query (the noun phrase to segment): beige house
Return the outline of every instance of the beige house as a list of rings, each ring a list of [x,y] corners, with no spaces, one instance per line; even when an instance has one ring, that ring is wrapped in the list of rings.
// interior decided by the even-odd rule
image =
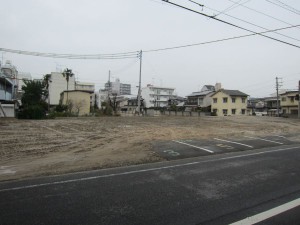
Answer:
[[[299,100],[298,91],[288,91],[280,95],[280,98],[281,110],[284,115],[297,115],[298,113],[298,108]]]
[[[246,115],[247,113],[247,99],[248,95],[244,93],[237,90],[231,90],[221,89],[215,93],[211,96],[212,99],[211,112],[214,113],[218,116],[241,115]]]
[[[65,91],[61,93],[61,102],[63,105],[67,105],[70,107],[70,111],[75,114],[80,116],[89,114],[90,112],[90,103],[91,93],[88,91],[73,90],[71,91]]]

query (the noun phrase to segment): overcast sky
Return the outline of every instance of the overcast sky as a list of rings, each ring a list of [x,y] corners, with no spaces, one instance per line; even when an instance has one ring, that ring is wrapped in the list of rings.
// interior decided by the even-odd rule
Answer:
[[[92,54],[99,54],[118,53],[143,50],[142,77],[142,86],[152,84],[176,88],[178,95],[185,96],[200,89],[203,85],[221,82],[224,89],[237,89],[244,92],[252,97],[263,97],[275,92],[275,76],[282,77],[282,89],[296,89],[300,74],[300,48],[295,47],[259,36],[254,36],[221,42],[163,51],[147,52],[149,50],[199,43],[243,35],[251,33],[158,0],[25,0],[0,0],[0,48],[47,53]],[[257,32],[276,29],[300,24],[300,0],[193,0],[204,5],[203,8],[187,0],[170,0],[170,1],[209,15],[216,15],[217,18],[251,30]],[[101,60],[76,60],[30,56],[1,52],[1,60],[10,60],[22,72],[30,72],[34,78],[39,78],[43,75],[67,67],[72,69],[76,76],[77,80],[84,82],[94,82],[97,89],[104,87],[104,83],[108,80],[108,71],[111,70],[112,80],[120,77],[121,83],[131,83],[135,93],[138,84],[139,70],[139,59]],[[295,45],[300,46],[300,27],[280,31],[284,36],[272,33],[264,34]],[[237,7],[228,9],[234,2],[240,2]],[[217,11],[223,12],[218,15]],[[257,27],[248,23],[262,27]]]

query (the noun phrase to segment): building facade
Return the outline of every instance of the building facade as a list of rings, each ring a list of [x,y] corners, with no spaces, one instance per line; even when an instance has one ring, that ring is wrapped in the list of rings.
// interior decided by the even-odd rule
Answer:
[[[11,62],[10,60],[7,60],[5,64],[0,66],[0,100],[3,100],[10,101],[16,98],[18,86],[18,72],[16,68]]]
[[[162,87],[150,85],[147,85],[147,87],[142,88],[141,91],[142,98],[144,99],[144,104],[146,108],[155,107],[167,107],[170,99],[172,99],[176,96],[175,93],[175,88]]]
[[[49,88],[49,102],[51,106],[59,105],[60,103],[60,95],[62,92],[67,90],[67,82],[65,77],[63,77],[62,73],[56,72],[52,72],[50,77]],[[68,90],[71,91],[71,90],[75,90],[75,78],[74,76],[69,78],[68,86]]]
[[[80,116],[84,115],[88,115],[90,112],[90,99],[91,93],[86,91],[83,91],[73,90],[71,91],[63,91],[60,96],[62,104],[64,105],[68,105],[70,108],[69,110],[74,114]]]
[[[247,114],[247,99],[248,95],[244,93],[237,90],[231,90],[221,89],[215,93],[211,96],[212,99],[211,112],[218,116],[248,115]]]
[[[124,84],[120,82],[120,79],[117,79],[113,82],[107,82],[105,85],[105,90],[110,91],[108,92],[113,93],[119,95],[131,95],[131,85],[129,84]]]
[[[298,115],[299,96],[299,92],[297,91],[288,91],[280,95],[280,97],[281,111],[283,115]]]

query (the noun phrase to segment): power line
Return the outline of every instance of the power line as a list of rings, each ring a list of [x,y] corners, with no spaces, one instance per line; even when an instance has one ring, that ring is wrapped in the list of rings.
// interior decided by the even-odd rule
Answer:
[[[219,22],[235,27],[239,29],[244,30],[249,32],[254,33],[272,40],[285,44],[295,47],[300,48],[300,46],[298,46],[294,44],[284,41],[268,36],[265,35],[261,33],[258,33],[248,29],[242,27],[226,21],[208,15],[186,7],[169,1],[167,0],[161,0],[178,7],[195,13],[206,17],[211,18]]]
[[[236,8],[249,2],[250,1],[252,0],[248,0],[242,3],[239,3],[243,0],[240,0],[236,3],[235,3],[229,7],[224,10],[220,12],[216,15],[214,17],[218,16],[225,13],[226,12],[227,12]]]
[[[12,49],[0,48],[0,51],[5,52],[13,53],[16,54],[27,55],[43,57],[53,58],[57,58],[76,59],[104,59],[102,60],[109,59],[120,59],[137,58],[139,57],[139,53],[138,51],[132,52],[119,53],[109,54],[87,54],[83,55],[79,54],[66,54],[48,53],[34,52],[30,51],[16,50]]]
[[[242,19],[238,18],[234,16],[228,15],[230,14],[222,13],[225,15],[229,17],[243,22],[259,28],[266,30],[269,30],[266,28],[258,25]],[[281,36],[297,41],[300,41],[300,40],[290,36],[286,35],[276,32],[273,32]],[[213,11],[219,12],[221,12],[217,10],[206,6],[203,6],[206,8]]]
[[[144,53],[153,52],[170,50],[182,48],[191,47],[201,45],[216,43],[225,41],[237,39],[247,37],[258,35],[260,35],[264,33],[267,33],[282,30],[288,29],[296,27],[299,27],[300,25],[295,25],[293,26],[287,27],[271,30],[266,31],[258,33],[254,33],[245,35],[238,36],[226,38],[215,40],[198,43],[192,44],[183,45],[171,47],[148,50],[145,50],[143,51]],[[299,48],[300,48],[300,46],[296,46]]]
[[[277,2],[281,4],[286,7],[290,8],[290,9],[295,11],[299,13],[300,13],[300,11],[297,9],[289,5],[287,5],[287,4],[282,2],[278,0],[274,0]]]
[[[268,2],[279,7],[291,12],[296,14],[299,15],[300,15],[300,14],[299,10],[298,12],[296,11],[283,6],[284,5],[281,5],[277,3],[273,2],[269,0],[265,0]]]
[[[292,26],[293,24],[287,22],[272,16],[265,13],[249,7],[244,5],[240,6],[242,7],[255,12],[257,13],[273,19],[280,22],[284,23],[284,24]],[[236,1],[231,0],[227,0],[234,3]]]

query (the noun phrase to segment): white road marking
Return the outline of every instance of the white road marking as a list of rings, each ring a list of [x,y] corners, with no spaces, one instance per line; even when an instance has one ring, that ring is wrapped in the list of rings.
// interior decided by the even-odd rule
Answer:
[[[278,135],[273,135],[274,137],[278,137],[282,138],[287,139],[286,137]]]
[[[231,224],[232,225],[251,225],[257,223],[258,223],[272,217],[289,210],[294,208],[300,205],[300,198],[297,199],[292,201],[274,208],[258,214],[236,222]]]
[[[200,149],[207,152],[211,153],[215,153],[213,151],[200,147],[193,145],[187,143],[174,140],[172,141],[178,143],[185,145],[199,149]]]
[[[251,139],[253,139],[262,140],[268,142],[280,144],[284,144],[283,143],[270,140],[261,138],[257,138],[248,136],[244,136]]]
[[[17,173],[16,172],[16,171],[11,169],[11,167],[14,167],[12,166],[0,166],[0,175],[13,174]]]
[[[300,146],[296,146],[294,147],[290,147],[288,148],[265,151],[255,153],[251,153],[242,155],[232,156],[215,159],[208,160],[202,161],[198,161],[187,163],[168,166],[151,168],[147,169],[130,171],[126,172],[118,173],[103,175],[89,177],[60,181],[45,183],[30,185],[16,187],[12,188],[0,189],[0,192],[12,191],[26,189],[31,189],[31,188],[47,186],[59,184],[63,184],[77,182],[97,179],[104,178],[119,176],[126,175],[135,174],[154,171],[176,168],[188,166],[205,163],[220,161],[232,159],[241,158],[258,155],[272,153],[276,152],[292,150],[295,149],[300,148]]]
[[[235,144],[245,146],[251,148],[252,148],[254,147],[246,144],[245,144],[237,142],[230,141],[216,138],[213,139],[221,141]]]

